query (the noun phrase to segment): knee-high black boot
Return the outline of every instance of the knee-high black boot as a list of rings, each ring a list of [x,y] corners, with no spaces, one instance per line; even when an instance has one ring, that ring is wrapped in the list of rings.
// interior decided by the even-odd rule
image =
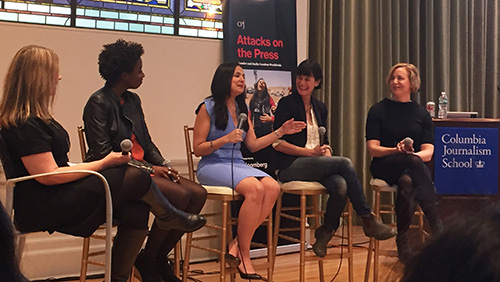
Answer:
[[[148,230],[131,229],[118,227],[118,231],[114,239],[112,250],[112,269],[111,282],[124,282],[128,279],[137,256],[141,248],[148,231]]]
[[[163,196],[155,184],[152,181],[150,188],[142,198],[141,200],[151,206],[151,211],[156,217],[156,222],[159,228],[166,230],[175,229],[187,232],[192,232],[199,229],[206,224],[206,219],[200,215],[187,213],[176,208]]]

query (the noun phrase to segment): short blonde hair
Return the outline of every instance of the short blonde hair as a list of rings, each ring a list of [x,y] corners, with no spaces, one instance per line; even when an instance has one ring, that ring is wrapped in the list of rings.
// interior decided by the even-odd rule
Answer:
[[[50,49],[40,46],[30,45],[22,48],[15,55],[10,65],[5,78],[2,101],[0,105],[0,127],[16,126],[20,122],[27,120],[29,116],[34,115],[46,121],[52,118],[51,111],[54,102],[55,88],[54,82],[59,74],[59,59],[56,53]]]
[[[396,64],[390,69],[388,74],[386,78],[386,84],[390,86],[391,77],[392,77],[394,71],[399,68],[404,68],[407,72],[410,83],[410,90],[411,92],[415,92],[420,88],[421,82],[418,68],[412,64],[408,63],[400,63]]]

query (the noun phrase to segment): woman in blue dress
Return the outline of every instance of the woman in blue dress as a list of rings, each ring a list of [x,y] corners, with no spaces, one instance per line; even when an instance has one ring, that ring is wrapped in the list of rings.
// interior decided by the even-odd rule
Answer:
[[[228,263],[237,265],[242,279],[262,279],[260,275],[255,273],[250,258],[250,243],[256,229],[266,218],[272,210],[280,189],[279,184],[267,174],[260,170],[247,166],[243,160],[240,149],[242,140],[250,151],[257,151],[271,144],[283,135],[297,133],[305,128],[305,122],[297,122],[292,119],[286,122],[278,129],[257,139],[251,121],[238,121],[239,113],[248,113],[244,95],[245,87],[245,76],[242,67],[235,63],[224,63],[219,66],[214,75],[211,86],[212,95],[201,104],[196,111],[197,115],[194,127],[193,145],[195,155],[202,156],[197,169],[197,177],[201,184],[234,187],[235,191],[243,195],[244,199],[239,214],[237,232],[237,237],[229,243],[228,252]]]

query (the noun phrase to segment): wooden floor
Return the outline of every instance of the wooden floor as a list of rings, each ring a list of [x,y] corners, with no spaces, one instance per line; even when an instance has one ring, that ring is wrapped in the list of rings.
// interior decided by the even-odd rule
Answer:
[[[282,255],[277,256],[273,281],[278,282],[295,282],[299,281],[299,253],[294,253],[290,254]],[[368,238],[364,236],[361,226],[354,226],[354,240],[355,244],[354,253],[354,281],[364,281],[364,277],[368,243]],[[190,265],[190,281],[219,282],[219,266],[217,262],[204,262]],[[401,274],[403,270],[403,266],[399,263],[397,258],[380,256],[380,261],[379,268],[380,274],[378,280],[382,282],[399,281]],[[334,281],[343,282],[348,281],[348,267],[346,259],[333,259],[324,262],[325,282],[331,281],[340,266],[340,272]],[[318,264],[315,262],[306,262],[306,281],[311,282],[319,282]],[[396,250],[395,238],[380,242],[383,249]],[[103,278],[86,280],[90,282],[102,282]],[[331,248],[328,252],[338,252],[340,248]],[[340,239],[333,239],[332,243],[340,244]],[[265,270],[256,270],[264,276],[266,275]],[[257,263],[266,259],[262,258],[253,260]],[[237,275],[235,281],[245,281]],[[314,255],[312,250],[307,253]],[[140,282],[137,278],[133,282]],[[374,281],[371,276],[369,281]]]

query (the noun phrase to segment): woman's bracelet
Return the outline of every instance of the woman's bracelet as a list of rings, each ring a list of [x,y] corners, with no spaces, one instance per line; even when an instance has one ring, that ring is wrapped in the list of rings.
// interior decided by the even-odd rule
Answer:
[[[278,130],[274,130],[274,132],[278,139],[281,138],[281,137],[278,132]]]
[[[210,141],[210,148],[212,151],[213,153],[215,151],[213,147],[213,141]]]

